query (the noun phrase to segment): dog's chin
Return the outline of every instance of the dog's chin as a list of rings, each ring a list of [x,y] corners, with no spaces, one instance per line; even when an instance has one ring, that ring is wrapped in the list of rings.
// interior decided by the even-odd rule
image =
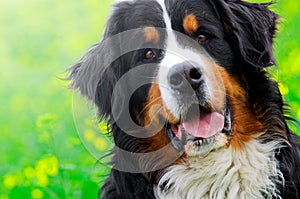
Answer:
[[[176,124],[168,123],[166,127],[168,136],[169,137],[174,148],[181,153],[185,154],[190,157],[197,156],[205,156],[211,152],[219,149],[227,145],[231,136],[232,128],[232,122],[230,110],[227,103],[224,107],[223,111],[218,112],[212,111],[206,108],[199,105],[192,105],[186,115],[184,120]],[[201,110],[197,113],[196,115],[194,110]]]

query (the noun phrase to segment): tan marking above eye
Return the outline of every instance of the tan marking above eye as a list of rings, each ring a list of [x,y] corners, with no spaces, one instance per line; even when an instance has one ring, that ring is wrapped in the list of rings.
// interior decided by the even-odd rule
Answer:
[[[183,21],[183,25],[184,29],[186,32],[187,33],[191,36],[197,31],[200,25],[195,15],[191,14],[187,14],[189,15],[186,15]]]
[[[144,28],[144,34],[145,42],[151,43],[150,42],[157,44],[158,44],[158,43],[160,40],[160,35],[158,31],[155,27],[148,27]]]

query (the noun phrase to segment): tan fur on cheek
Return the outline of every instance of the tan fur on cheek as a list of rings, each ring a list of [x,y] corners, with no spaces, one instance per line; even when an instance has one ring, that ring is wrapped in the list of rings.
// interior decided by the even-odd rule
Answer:
[[[161,94],[159,87],[159,86],[156,82],[158,81],[155,81],[152,85],[149,92],[148,99],[145,106],[146,107],[145,116],[145,124],[148,125],[152,122],[158,124],[162,122],[168,121],[175,124],[176,123],[178,122],[178,119],[175,118],[166,107],[162,99]],[[159,119],[163,119],[165,121],[158,121]]]
[[[209,91],[208,96],[210,97],[209,100],[211,106],[213,110],[220,111],[224,110],[224,104],[226,96],[225,94],[226,94],[223,83],[223,79],[217,68],[215,64],[211,62],[212,61],[204,57],[203,58],[204,62],[206,63],[207,67],[203,68],[203,74],[207,79],[206,83],[209,88],[208,91]]]
[[[146,139],[139,139],[138,141],[142,146],[146,146],[140,151],[143,153],[149,153],[154,155],[147,156],[147,160],[141,159],[140,164],[141,167],[144,168],[155,170],[162,165],[168,165],[174,162],[179,157],[178,153],[175,148],[171,145],[170,140],[168,136],[164,127],[166,121],[174,120],[174,119],[165,107],[162,100],[160,91],[159,86],[155,81],[150,88],[147,101],[145,105],[145,110],[144,115],[145,127],[150,125],[154,127],[154,128],[158,127],[158,132],[154,133],[156,134]]]
[[[228,97],[229,101],[230,110],[232,114],[233,125],[233,129],[231,143],[233,149],[238,150],[243,150],[244,144],[252,140],[256,136],[264,133],[265,129],[262,123],[260,122],[248,103],[247,94],[240,84],[237,78],[227,73],[223,67],[217,67],[223,79],[224,86]]]
[[[147,101],[145,105],[146,109],[145,108],[144,116],[145,126],[149,126],[150,125],[154,127],[154,128],[159,127],[157,128],[161,130],[155,134],[156,135],[148,139],[150,145],[148,149],[149,150],[157,150],[168,144],[170,142],[168,137],[167,136],[163,127],[164,126],[166,121],[171,121],[175,119],[168,113],[168,112],[163,103],[161,96],[160,90],[156,80],[152,85],[149,91],[149,93]]]

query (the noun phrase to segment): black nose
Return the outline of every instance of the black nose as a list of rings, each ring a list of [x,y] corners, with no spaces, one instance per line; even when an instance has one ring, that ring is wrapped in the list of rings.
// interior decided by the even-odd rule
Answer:
[[[185,90],[189,87],[191,87],[195,90],[199,88],[199,87],[203,82],[203,80],[201,72],[199,68],[195,67],[196,66],[189,62],[182,62],[173,66],[168,75],[168,79],[170,84],[173,89],[181,90]]]

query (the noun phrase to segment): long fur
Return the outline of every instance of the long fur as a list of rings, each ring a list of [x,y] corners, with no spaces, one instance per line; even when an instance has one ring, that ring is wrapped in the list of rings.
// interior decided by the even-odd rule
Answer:
[[[234,149],[222,150],[213,152],[213,154],[202,159],[197,158],[189,160],[186,164],[180,165],[175,165],[167,169],[166,174],[162,177],[158,186],[162,186],[166,182],[165,186],[170,187],[165,193],[161,193],[161,189],[158,189],[158,198],[178,199],[183,198],[234,198],[238,199],[249,198],[255,198],[259,199],[270,198],[281,198],[276,183],[284,184],[284,179],[282,174],[278,167],[275,157],[274,149],[278,148],[281,144],[275,141],[267,144],[260,143],[257,139],[245,146],[245,151],[241,152],[234,151]]]
[[[103,39],[84,55],[82,59],[71,67],[69,77],[72,81],[72,87],[97,105],[99,113],[99,117],[107,120],[111,127],[111,133],[116,146],[111,152],[113,168],[99,192],[99,198],[111,199],[178,198],[265,198],[300,199],[300,154],[298,137],[293,134],[287,124],[287,118],[285,114],[285,106],[277,84],[265,70],[266,67],[276,64],[272,48],[273,41],[279,16],[268,8],[272,3],[248,3],[241,0],[169,0],[163,1],[149,0],[138,0],[128,1],[124,0],[115,4],[112,15],[108,21]],[[129,159],[124,158],[123,150],[132,153],[140,153],[154,151],[166,143],[164,131],[152,139],[140,139],[128,134],[118,126],[112,112],[111,101],[114,87],[123,74],[141,64],[138,60],[140,51],[126,53],[120,57],[116,57],[122,48],[122,42],[137,42],[132,38],[114,37],[119,33],[137,28],[152,27],[166,28],[163,12],[164,8],[172,20],[172,29],[179,32],[186,34],[181,22],[187,11],[208,17],[213,23],[210,28],[216,30],[213,42],[202,45],[206,52],[231,76],[237,78],[236,82],[242,88],[247,109],[253,116],[241,113],[243,118],[257,118],[257,122],[264,128],[256,130],[260,133],[251,137],[246,128],[255,128],[252,123],[246,125],[243,132],[238,132],[245,137],[249,136],[252,140],[242,144],[244,150],[238,150],[232,146],[214,151],[209,156],[202,158],[189,158],[180,163],[179,159],[163,168],[159,168],[158,164],[162,164],[172,157],[172,153],[141,159],[133,157]],[[145,85],[137,90],[129,101],[130,114],[134,122],[142,126],[147,123],[146,119],[140,115],[147,109],[146,105],[152,85]],[[138,171],[147,164],[155,170],[140,173],[121,171],[117,169],[116,165],[125,165]],[[150,68],[149,77],[155,77],[157,71]],[[125,107],[118,111],[121,117],[125,115]],[[118,103],[124,103],[124,97],[118,97]],[[127,85],[123,85],[125,95]],[[157,45],[164,49],[163,43]],[[160,42],[165,39],[161,34]],[[162,2],[166,4],[162,9]],[[159,60],[154,65],[159,65]]]

